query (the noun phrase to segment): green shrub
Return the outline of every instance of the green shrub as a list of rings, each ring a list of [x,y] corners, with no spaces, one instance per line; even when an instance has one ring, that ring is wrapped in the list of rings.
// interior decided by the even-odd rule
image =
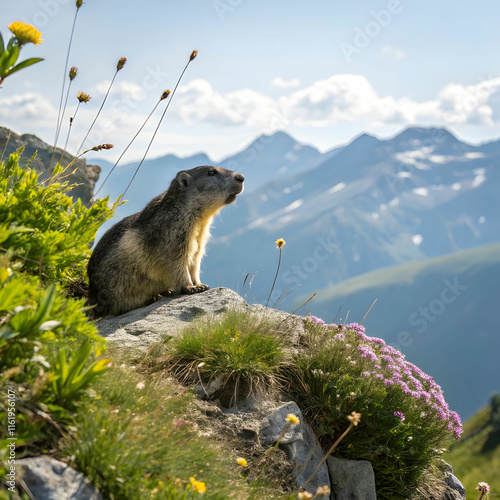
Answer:
[[[99,337],[94,326],[88,322],[82,310],[84,302],[65,298],[63,293],[54,284],[44,290],[40,287],[37,277],[22,275],[4,267],[0,267],[0,379],[3,387],[13,390],[16,395],[16,427],[17,447],[47,444],[59,436],[64,426],[71,423],[74,407],[81,397],[81,391],[95,372],[86,375],[83,366],[92,356],[91,351],[98,354],[104,349],[104,339]],[[73,365],[78,361],[76,373],[84,383],[77,387],[65,386],[65,392],[54,390],[66,371],[60,361],[65,349],[75,350],[82,343],[87,348],[83,354],[80,347],[72,357]],[[6,400],[0,401],[0,419],[6,422]],[[0,439],[7,437],[7,428],[0,428]],[[95,371],[95,365],[88,368]],[[99,367],[106,363],[101,361]]]
[[[77,276],[83,276],[86,264],[91,253],[89,247],[99,227],[112,216],[114,207],[108,208],[108,199],[99,200],[87,209],[80,200],[75,203],[65,194],[73,187],[64,181],[64,171],[57,165],[53,175],[40,184],[38,174],[28,167],[22,169],[18,162],[22,148],[0,164],[0,245],[4,250],[8,250],[11,262],[24,272],[40,276],[45,281],[66,284]]]
[[[436,482],[433,478],[439,476],[443,449],[453,434],[458,438],[461,432],[460,419],[456,413],[449,410],[439,386],[416,366],[404,360],[403,355],[380,339],[366,336],[363,327],[356,324],[327,326],[310,320],[307,325],[309,333],[293,364],[285,368],[283,378],[287,380],[285,390],[295,400],[317,432],[326,450],[347,427],[346,416],[354,411],[362,414],[361,423],[346,436],[337,449],[336,455],[344,458],[370,460],[375,472],[378,499],[426,496]]]
[[[105,348],[105,342],[84,313],[85,301],[67,298],[63,287],[77,274],[82,274],[90,251],[89,246],[100,224],[113,213],[104,202],[99,202],[87,210],[79,201],[75,205],[65,193],[72,187],[61,181],[63,173],[58,166],[50,182],[38,183],[39,177],[32,169],[19,167],[20,149],[0,165],[0,381],[5,393],[9,390],[15,393],[15,424],[16,448],[20,454],[28,449],[52,448],[60,437],[73,424],[77,407],[86,397],[85,392],[93,378],[107,366],[108,360],[95,361]],[[7,399],[0,400],[0,419],[6,423],[9,408]],[[9,429],[5,425],[0,428],[0,441],[9,437]]]
[[[276,376],[282,366],[291,358],[290,341],[283,335],[276,333],[278,325],[261,316],[237,311],[231,311],[220,319],[210,319],[194,323],[185,329],[180,336],[169,340],[167,344],[167,363],[175,373],[192,381],[198,381],[198,376],[205,384],[217,377],[230,399],[245,397],[250,393],[265,388],[276,387]]]

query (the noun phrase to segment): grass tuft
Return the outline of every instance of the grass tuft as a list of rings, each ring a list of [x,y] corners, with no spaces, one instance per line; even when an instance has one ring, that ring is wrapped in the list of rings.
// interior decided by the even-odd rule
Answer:
[[[291,361],[291,343],[284,334],[276,334],[277,324],[262,316],[238,311],[231,311],[221,319],[208,319],[192,324],[177,338],[170,339],[166,344],[166,348],[152,365],[163,364],[184,381],[191,383],[201,382],[203,388],[216,379],[220,387],[217,396],[222,396],[222,401],[230,405],[247,397],[251,394],[276,388],[277,376],[282,366]]]

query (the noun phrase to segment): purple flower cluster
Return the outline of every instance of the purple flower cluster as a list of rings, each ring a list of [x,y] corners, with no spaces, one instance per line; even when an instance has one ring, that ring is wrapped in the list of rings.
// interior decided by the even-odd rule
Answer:
[[[325,321],[320,318],[316,317],[312,315],[309,315],[308,318],[312,320],[314,323],[321,324],[325,325]]]
[[[400,418],[401,422],[404,422],[405,421],[405,417],[403,413],[398,411],[395,411],[394,414],[396,417]]]
[[[436,418],[447,424],[447,429],[453,432],[457,440],[462,433],[462,425],[459,415],[450,409],[444,398],[442,388],[428,375],[423,372],[415,365],[405,360],[405,356],[395,348],[386,344],[383,339],[366,336],[365,327],[356,323],[344,325],[329,325],[330,329],[345,332],[333,335],[335,340],[344,340],[347,332],[353,332],[359,342],[357,349],[363,361],[359,366],[362,371],[360,375],[365,378],[372,377],[392,390],[398,389],[410,397],[418,400],[428,408],[425,413],[426,417]],[[311,316],[311,319],[317,323],[324,324],[323,320]],[[401,412],[393,413],[404,421],[405,417]],[[346,347],[351,344],[342,344]]]

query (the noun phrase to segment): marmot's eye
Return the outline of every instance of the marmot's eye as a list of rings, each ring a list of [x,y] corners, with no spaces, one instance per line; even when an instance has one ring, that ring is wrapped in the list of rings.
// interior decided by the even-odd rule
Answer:
[[[216,170],[212,169],[208,171],[208,175],[211,176],[216,175]]]

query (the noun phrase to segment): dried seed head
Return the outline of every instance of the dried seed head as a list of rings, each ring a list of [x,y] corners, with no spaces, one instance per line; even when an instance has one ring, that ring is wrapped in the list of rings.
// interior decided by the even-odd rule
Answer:
[[[94,151],[107,150],[111,149],[115,146],[112,144],[101,144],[103,145],[94,146],[94,147],[90,149]]]
[[[77,98],[80,102],[84,102],[86,103],[91,100],[91,96],[87,93],[83,92],[78,92],[77,97]]]
[[[198,51],[197,50],[193,50],[192,54],[191,52],[190,61],[191,61],[196,58],[196,57],[198,53]]]
[[[78,10],[82,5],[83,1],[84,0],[76,0],[76,6]]]
[[[77,76],[78,68],[76,67],[71,67],[69,74],[69,77],[71,81]]]
[[[165,90],[167,91],[164,91],[162,95],[160,100],[164,100],[165,99],[169,96],[171,92],[170,90]]]
[[[127,61],[127,58],[123,57],[119,59],[117,66],[117,71],[120,71],[124,66]]]

